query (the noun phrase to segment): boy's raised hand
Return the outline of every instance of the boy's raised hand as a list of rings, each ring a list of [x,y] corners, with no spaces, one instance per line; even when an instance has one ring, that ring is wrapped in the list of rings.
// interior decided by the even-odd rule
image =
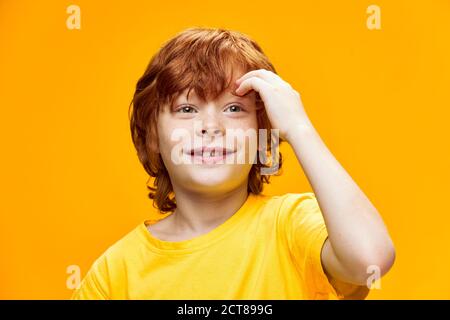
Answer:
[[[301,99],[300,94],[295,90],[289,84],[276,74],[266,69],[259,69],[248,72],[236,80],[237,87],[235,91],[237,95],[244,95],[252,89],[258,92],[265,106],[266,111],[272,126],[275,129],[279,129],[279,133],[281,137],[289,142],[289,134],[291,130],[295,130],[295,127],[302,125],[312,126],[312,125],[304,109]]]

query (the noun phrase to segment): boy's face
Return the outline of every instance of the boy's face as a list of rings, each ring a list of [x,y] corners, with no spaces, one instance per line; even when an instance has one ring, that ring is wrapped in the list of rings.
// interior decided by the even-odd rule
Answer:
[[[201,101],[192,89],[187,100],[187,89],[175,99],[173,106],[166,105],[159,115],[157,128],[158,132],[159,151],[167,169],[175,191],[180,188],[195,192],[214,193],[219,194],[227,192],[245,184],[246,188],[249,173],[257,153],[256,136],[258,132],[258,126],[256,114],[256,96],[254,91],[250,91],[247,95],[241,97],[232,94],[235,88],[234,82],[241,74],[233,79],[233,85],[225,91],[214,101]]]

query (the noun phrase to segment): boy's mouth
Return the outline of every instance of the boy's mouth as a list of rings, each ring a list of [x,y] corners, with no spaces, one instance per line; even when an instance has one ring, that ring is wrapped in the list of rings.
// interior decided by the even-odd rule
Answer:
[[[235,153],[236,151],[232,149],[219,147],[208,147],[204,146],[204,147],[189,149],[185,150],[186,154],[191,156],[191,159],[194,160],[194,163],[205,164],[212,164],[220,162],[224,163],[224,160],[229,156]]]

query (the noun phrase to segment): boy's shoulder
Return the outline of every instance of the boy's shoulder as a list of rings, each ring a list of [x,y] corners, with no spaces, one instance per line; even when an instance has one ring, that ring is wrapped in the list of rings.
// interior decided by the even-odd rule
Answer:
[[[263,195],[262,197],[267,204],[277,206],[281,210],[287,210],[292,209],[310,204],[315,204],[317,201],[315,194],[312,192],[304,192],[302,193],[286,193],[279,195]]]
[[[319,204],[315,195],[313,192],[304,192],[302,193],[286,193],[284,194],[266,197],[266,203],[264,211],[265,211],[268,217],[276,219],[280,225],[285,225],[297,221],[303,223],[307,223],[322,219],[322,213]]]
[[[144,222],[141,222],[131,230],[107,248],[99,258],[100,259],[104,259],[110,262],[115,262],[126,259],[128,257],[135,256],[135,254],[142,250],[145,245],[144,241],[142,241],[142,233],[145,228]]]
[[[134,263],[136,256],[142,249],[143,244],[139,237],[139,232],[144,226],[144,222],[127,233],[101,253],[93,262],[78,289],[72,294],[72,299],[108,299],[112,296],[111,287],[111,283],[119,284],[124,282],[126,278],[127,263]]]
[[[277,195],[264,195],[262,196],[270,200],[274,200],[289,201],[298,200],[311,199],[315,198],[315,194],[312,192],[306,192],[298,193],[288,192],[290,193],[285,193]]]
[[[320,210],[315,194],[312,192],[305,192],[301,193],[287,193],[276,195],[260,195],[264,203],[260,210],[265,213],[263,214],[270,219],[276,218],[281,223],[285,223],[289,220],[294,218],[301,219],[304,215],[310,216],[310,214],[318,214]]]

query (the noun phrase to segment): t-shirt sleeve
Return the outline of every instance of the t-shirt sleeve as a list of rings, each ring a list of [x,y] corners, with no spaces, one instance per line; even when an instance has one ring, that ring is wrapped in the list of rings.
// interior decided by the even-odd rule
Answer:
[[[284,222],[287,242],[291,258],[301,274],[305,285],[306,294],[308,299],[333,299],[342,298],[330,283],[326,275],[322,265],[321,252],[328,235],[324,219],[316,197],[313,193],[304,193],[300,194],[288,194],[282,204],[281,210],[285,217]]]
[[[71,297],[71,300],[106,300],[110,299],[109,296],[108,271],[106,261],[103,255],[94,262],[89,270],[86,275],[81,282],[79,287],[74,291]]]

